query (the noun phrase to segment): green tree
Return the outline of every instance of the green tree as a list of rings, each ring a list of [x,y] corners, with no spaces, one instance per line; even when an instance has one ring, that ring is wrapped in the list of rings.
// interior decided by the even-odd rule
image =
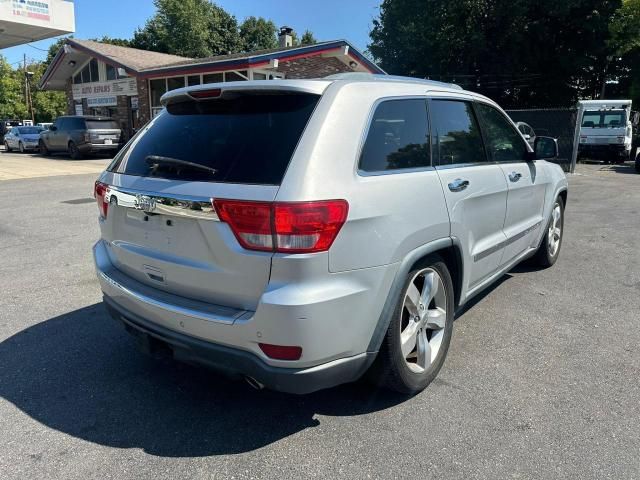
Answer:
[[[390,73],[454,82],[488,96],[507,106],[571,105],[578,97],[593,96],[598,93],[611,54],[609,21],[621,4],[620,0],[503,0],[383,0],[379,18],[374,20],[369,50],[382,67]]]
[[[197,58],[230,53],[238,51],[241,45],[237,22],[235,18],[220,7],[206,0],[154,0],[157,11],[153,17],[148,20],[143,28],[139,28],[135,33],[131,42],[132,47]]]
[[[311,45],[317,43],[317,41],[314,36],[313,33],[309,30],[305,30],[300,40],[300,45]]]
[[[131,47],[131,40],[127,39],[108,37],[110,36],[104,36],[100,38],[91,39],[98,42],[110,44],[118,46],[129,47]]]
[[[23,119],[27,118],[27,110],[24,92],[24,72],[22,69],[18,70],[14,70],[4,57],[0,54],[0,118]]]
[[[274,48],[278,46],[276,25],[273,21],[258,17],[250,16],[244,20],[240,26],[240,35],[242,42],[243,50],[250,51]]]

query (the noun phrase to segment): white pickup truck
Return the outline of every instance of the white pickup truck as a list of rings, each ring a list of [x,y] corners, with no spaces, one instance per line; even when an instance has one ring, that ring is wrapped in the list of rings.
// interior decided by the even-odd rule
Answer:
[[[601,160],[613,163],[622,163],[628,160],[633,160],[631,153],[632,149],[632,129],[638,122],[638,113],[631,110],[632,100],[584,100],[579,102],[579,111],[582,115],[578,153],[579,158],[587,158]]]

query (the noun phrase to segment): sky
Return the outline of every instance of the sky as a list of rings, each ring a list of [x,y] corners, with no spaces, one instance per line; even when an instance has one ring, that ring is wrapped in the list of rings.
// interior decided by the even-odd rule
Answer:
[[[307,29],[311,30],[317,40],[347,39],[359,50],[364,51],[369,41],[369,32],[372,27],[372,20],[378,16],[380,0],[324,0],[318,1],[298,0],[217,0],[213,2],[222,7],[240,22],[248,16],[260,16],[273,20],[277,26],[288,25],[301,34]],[[137,27],[143,26],[145,22],[154,12],[153,0],[110,0],[106,2],[99,2],[95,0],[75,0],[76,31],[74,35],[78,39],[98,38],[105,36],[121,38],[130,38]],[[41,60],[46,58],[46,50],[56,39],[49,39],[25,45],[0,50],[10,63],[15,64],[21,62],[24,54],[30,59]]]

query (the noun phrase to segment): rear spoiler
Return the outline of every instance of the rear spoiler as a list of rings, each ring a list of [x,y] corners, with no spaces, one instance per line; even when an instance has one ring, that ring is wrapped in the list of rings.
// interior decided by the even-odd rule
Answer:
[[[208,84],[177,89],[166,93],[161,97],[161,102],[162,106],[187,101],[211,99],[212,98],[223,98],[231,93],[242,94],[280,94],[284,93],[321,95],[332,81],[314,80],[297,80],[293,81],[279,80],[262,80],[257,82],[246,82],[242,81]]]

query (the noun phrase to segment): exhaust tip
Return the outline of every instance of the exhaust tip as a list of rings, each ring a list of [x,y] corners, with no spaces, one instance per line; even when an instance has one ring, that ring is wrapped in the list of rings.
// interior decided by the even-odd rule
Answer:
[[[244,378],[247,383],[253,388],[257,390],[262,390],[265,386],[252,377],[246,376]]]

